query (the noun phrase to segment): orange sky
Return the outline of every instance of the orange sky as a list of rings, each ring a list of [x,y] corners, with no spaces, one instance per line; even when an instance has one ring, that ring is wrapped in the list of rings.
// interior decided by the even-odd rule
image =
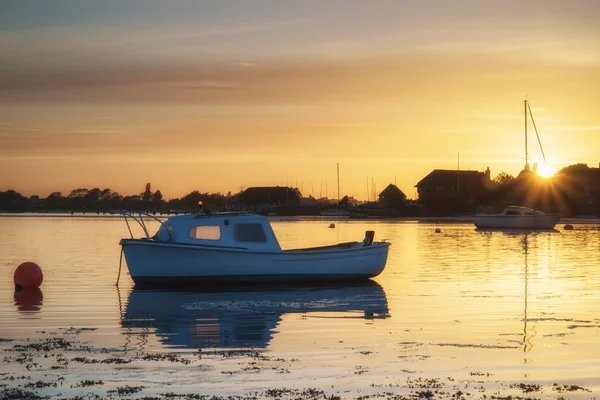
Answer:
[[[108,187],[125,195],[142,192],[147,181],[169,198],[182,196],[194,190],[224,193],[255,185],[298,185],[305,194],[336,196],[336,165],[339,161],[341,193],[367,199],[366,181],[375,181],[378,192],[394,180],[409,197],[415,197],[414,185],[434,168],[456,168],[459,152],[461,169],[492,169],[492,177],[501,171],[516,175],[524,165],[523,100],[529,99],[547,158],[556,169],[580,161],[596,167],[600,161],[600,117],[597,111],[600,83],[600,5],[592,1],[547,1],[544,8],[519,2],[455,1],[452,7],[442,1],[326,2],[260,2],[192,3],[130,2],[125,10],[120,2],[97,4],[58,3],[48,12],[38,9],[44,2],[26,1],[0,8],[0,190],[14,189],[25,195],[47,196],[53,190],[67,194],[74,188]],[[531,162],[542,159],[532,128],[529,143]]]

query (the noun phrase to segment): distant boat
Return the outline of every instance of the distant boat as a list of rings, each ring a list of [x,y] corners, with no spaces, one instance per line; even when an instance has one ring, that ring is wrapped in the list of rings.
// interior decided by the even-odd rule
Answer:
[[[496,214],[478,214],[475,216],[474,223],[477,228],[508,229],[553,229],[557,223],[559,218],[559,214],[545,214],[544,212],[525,207],[509,206],[502,213]]]
[[[119,241],[132,279],[137,284],[203,284],[219,282],[228,283],[309,282],[367,279],[377,276],[385,269],[390,242],[373,242],[374,231],[367,231],[363,241],[350,242],[318,247],[282,250],[267,217],[255,214],[243,213],[205,214],[200,213],[170,217],[165,222],[145,213],[132,214],[123,213],[132,238]],[[161,223],[160,227],[154,236],[150,237],[144,221],[145,216]],[[134,219],[142,228],[146,237],[134,239],[128,219]]]
[[[349,213],[349,218],[352,219],[365,219],[369,217],[369,213],[364,211],[358,210],[351,210]]]
[[[336,208],[332,208],[328,209],[325,209],[320,211],[320,215],[322,216],[335,217],[343,217],[348,216],[350,215],[350,211],[342,209]]]

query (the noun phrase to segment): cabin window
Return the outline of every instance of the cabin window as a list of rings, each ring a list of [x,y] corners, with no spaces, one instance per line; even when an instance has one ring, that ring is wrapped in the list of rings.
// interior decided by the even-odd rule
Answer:
[[[252,223],[254,224],[236,224],[234,227],[234,237],[236,241],[241,242],[266,242],[266,236],[262,224]]]
[[[525,215],[531,216],[535,216],[537,214],[533,212],[525,212]]]
[[[518,211],[508,211],[507,210],[506,215],[520,215],[522,214]]]
[[[191,239],[210,240],[220,240],[220,226],[216,225],[208,225],[206,226],[196,226],[191,229],[189,234]]]

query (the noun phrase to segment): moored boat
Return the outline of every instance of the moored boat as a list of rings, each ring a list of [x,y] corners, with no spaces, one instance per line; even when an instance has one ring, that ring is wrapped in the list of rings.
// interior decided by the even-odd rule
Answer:
[[[367,231],[364,240],[318,247],[282,250],[267,217],[250,213],[196,214],[173,216],[163,222],[151,215],[140,213],[136,215],[124,213],[131,237],[120,241],[131,277],[136,284],[205,283],[263,283],[278,282],[355,280],[375,277],[385,269],[390,242],[373,242],[374,231]],[[128,221],[129,217],[139,222],[146,237],[134,238]],[[154,237],[149,235],[143,218],[153,218],[161,224]]]
[[[336,208],[330,208],[328,209],[324,209],[320,211],[320,215],[322,216],[335,217],[345,217],[350,215],[350,211],[344,209]]]
[[[559,218],[559,214],[545,214],[544,212],[525,207],[513,206],[508,206],[502,213],[496,214],[478,214],[475,216],[474,223],[477,228],[508,229],[553,229],[557,223]]]

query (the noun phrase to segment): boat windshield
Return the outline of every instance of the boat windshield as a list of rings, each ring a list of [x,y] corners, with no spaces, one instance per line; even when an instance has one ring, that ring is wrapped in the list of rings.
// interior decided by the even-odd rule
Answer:
[[[259,242],[261,243],[266,242],[266,235],[262,225],[257,223],[247,223],[243,224],[234,224],[234,237],[236,241],[241,242]]]

